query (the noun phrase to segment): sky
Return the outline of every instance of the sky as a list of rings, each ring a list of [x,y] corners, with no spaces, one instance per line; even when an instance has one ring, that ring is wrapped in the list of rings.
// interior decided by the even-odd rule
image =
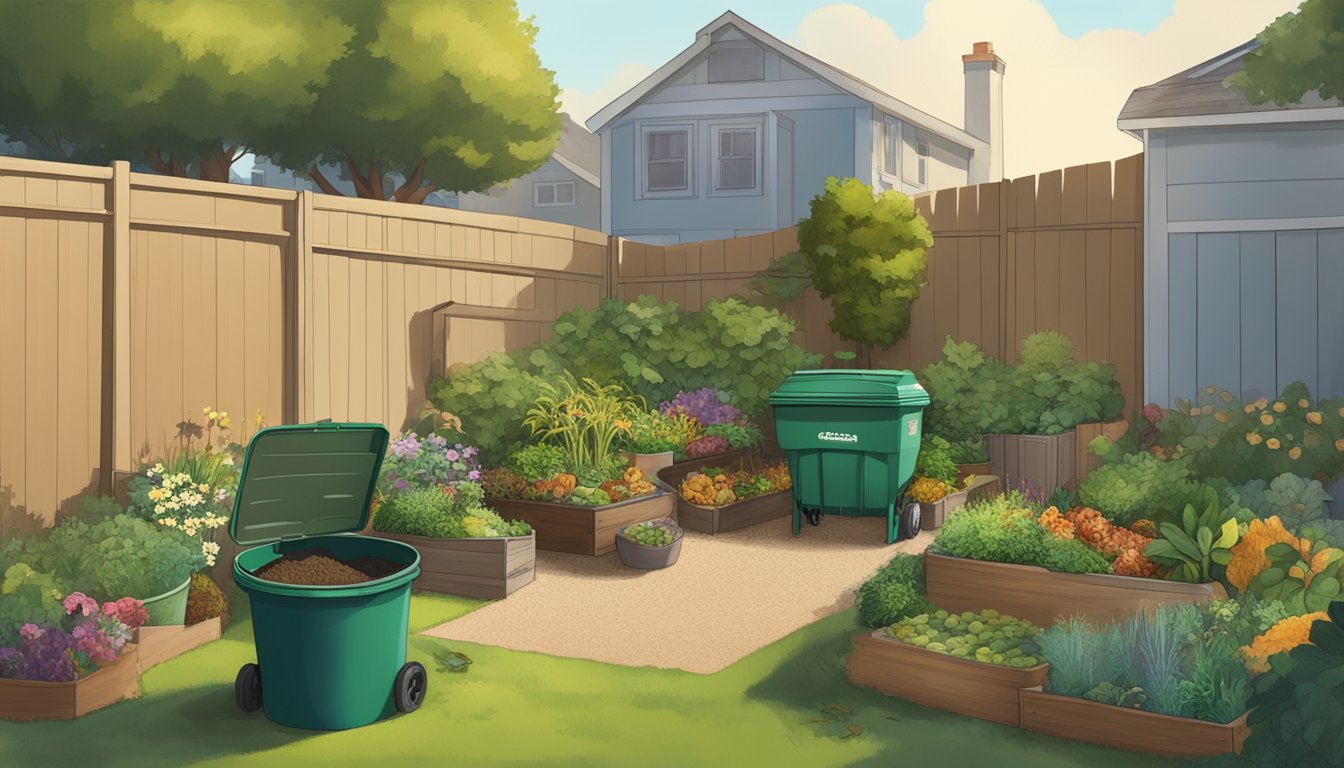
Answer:
[[[680,0],[664,3],[624,0],[518,0],[520,14],[538,25],[536,45],[543,66],[555,71],[563,108],[582,122],[693,43],[696,31],[729,9],[776,37],[954,125],[963,125],[964,95],[961,57],[975,41],[990,41],[1007,64],[1004,82],[1005,174],[1012,178],[1079,164],[1120,158],[1142,151],[1141,143],[1116,129],[1116,117],[1131,91],[1206,61],[1250,39],[1278,16],[1296,10],[1300,0],[864,0],[843,4],[797,0]]]

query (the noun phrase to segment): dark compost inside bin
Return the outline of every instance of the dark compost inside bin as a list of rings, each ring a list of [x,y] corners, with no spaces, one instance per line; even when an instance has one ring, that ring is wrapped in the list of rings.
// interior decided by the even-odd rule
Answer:
[[[280,558],[262,567],[254,574],[259,578],[280,583],[320,586],[351,585],[379,579],[402,570],[405,566],[385,558],[374,556],[365,556],[343,561],[327,548],[311,547],[286,553]]]

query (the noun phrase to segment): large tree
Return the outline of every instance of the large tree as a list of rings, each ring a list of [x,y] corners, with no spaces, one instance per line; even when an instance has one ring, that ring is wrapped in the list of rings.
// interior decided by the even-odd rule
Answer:
[[[1316,90],[1323,99],[1344,100],[1344,0],[1305,0],[1297,12],[1280,17],[1256,36],[1261,46],[1244,58],[1244,69],[1232,77],[1232,82],[1243,90],[1250,101],[1259,105],[1271,101],[1282,107],[1297,103],[1306,94]]]
[[[350,54],[330,67],[330,82],[321,92],[303,131],[274,130],[257,139],[257,150],[285,168],[304,169],[326,193],[341,194],[319,169],[319,162],[341,162],[353,181],[357,196],[419,203],[435,190],[476,191],[531,172],[543,164],[557,145],[562,127],[553,72],[542,68],[533,44],[537,29],[527,20],[521,20],[513,0],[440,0],[433,2],[374,0],[329,5],[331,12],[356,31]],[[382,189],[385,172],[399,172],[405,180],[394,190]]]
[[[0,132],[45,150],[46,155],[77,162],[104,163],[114,159],[144,159],[160,173],[228,182],[230,165],[247,150],[252,138],[268,130],[301,130],[332,63],[346,55],[355,30],[329,15],[327,5],[319,2],[219,2],[211,0],[92,2],[0,0]]]

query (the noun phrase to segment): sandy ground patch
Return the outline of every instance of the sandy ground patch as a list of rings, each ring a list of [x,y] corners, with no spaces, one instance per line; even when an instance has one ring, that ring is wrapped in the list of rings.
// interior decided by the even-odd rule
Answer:
[[[615,552],[598,558],[538,551],[536,581],[507,598],[423,633],[430,636],[624,665],[670,668],[705,674],[716,672],[806,625],[851,606],[856,587],[897,552],[921,552],[934,538],[928,531],[913,540],[885,545],[885,519],[827,516],[819,527],[804,526],[803,535],[795,540],[787,518],[716,536],[687,531],[679,561],[667,570],[641,571],[625,567]]]

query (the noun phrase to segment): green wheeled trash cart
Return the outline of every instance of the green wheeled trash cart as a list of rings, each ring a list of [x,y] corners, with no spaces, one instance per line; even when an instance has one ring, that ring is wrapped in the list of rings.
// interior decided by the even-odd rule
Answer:
[[[920,505],[905,501],[905,491],[913,473],[921,441],[923,409],[931,399],[910,371],[841,369],[794,372],[770,395],[779,446],[785,451],[793,485],[793,533],[800,536],[803,518],[819,526],[822,514],[887,517],[887,543],[916,536],[920,529]]]
[[[234,582],[249,596],[257,663],[244,665],[235,680],[235,702],[246,713],[261,708],[273,722],[292,727],[319,730],[341,730],[367,725],[395,713],[418,709],[428,685],[424,666],[406,660],[411,582],[420,574],[418,551],[399,542],[352,534],[366,527],[370,503],[390,435],[383,425],[324,422],[272,427],[260,431],[249,441],[229,529],[231,537],[240,545],[256,545],[234,558]],[[339,586],[312,586],[281,583],[258,578],[256,572],[286,554],[310,549],[344,563],[377,560],[386,574],[363,583]]]

